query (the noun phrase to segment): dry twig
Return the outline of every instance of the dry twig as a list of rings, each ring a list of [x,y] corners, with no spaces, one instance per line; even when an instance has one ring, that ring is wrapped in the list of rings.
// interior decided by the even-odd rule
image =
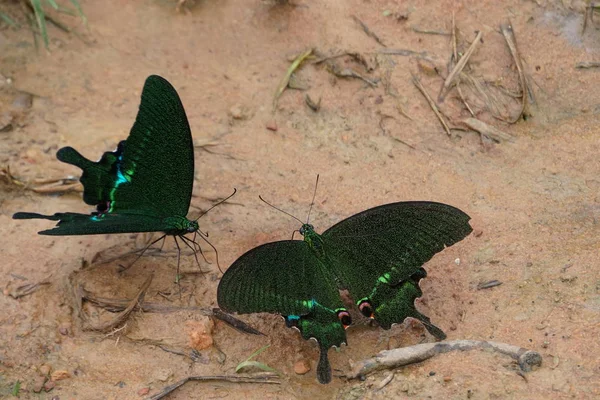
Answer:
[[[467,127],[478,132],[482,135],[499,143],[503,141],[514,141],[514,137],[492,126],[487,124],[482,121],[475,118],[467,118],[462,121]]]
[[[213,308],[192,306],[184,307],[167,305],[163,304],[146,302],[142,300],[135,303],[133,310],[140,310],[144,312],[167,313],[182,311],[187,311],[196,313],[206,316],[212,316],[228,324],[240,332],[258,335],[265,335],[244,322],[228,314],[217,308]],[[126,299],[113,299],[96,296],[81,287],[79,294],[82,300],[85,300],[111,312],[121,312],[127,308],[131,301]]]
[[[375,357],[361,361],[355,364],[347,375],[348,378],[353,379],[362,377],[377,370],[394,368],[419,362],[426,360],[436,355],[445,353],[456,350],[463,351],[477,349],[489,349],[509,356],[518,361],[518,363],[522,371],[529,372],[535,367],[541,366],[542,360],[542,356],[537,352],[516,346],[497,342],[466,340],[457,340],[453,341],[446,341],[434,343],[428,343],[379,352]]]
[[[529,116],[528,103],[528,95],[530,95],[530,89],[527,82],[520,55],[518,49],[515,35],[511,23],[507,24],[502,24],[500,28],[512,56],[518,72],[522,98],[521,105],[521,110],[516,118],[510,119],[506,122],[515,123],[523,116]]]
[[[437,100],[442,101],[450,88],[455,82],[466,65],[469,59],[475,50],[482,37],[482,33],[483,32],[479,31],[475,39],[471,45],[465,53],[456,64],[446,79],[443,86],[439,96]]]
[[[86,315],[82,311],[81,315],[86,323],[84,323],[83,330],[91,330],[101,332],[109,332],[126,321],[132,311],[137,308],[139,303],[143,302],[143,298],[153,279],[153,275],[150,275],[142,285],[137,294],[117,316],[109,321],[95,325],[91,323]]]
[[[27,189],[40,194],[55,194],[71,192],[82,192],[83,188],[80,182],[75,178],[68,177],[66,178],[54,178],[38,179],[28,182],[14,176],[11,171],[9,166],[5,166],[0,169],[0,177],[9,184]]]
[[[337,77],[344,78],[354,78],[359,79],[363,81],[372,87],[377,87],[377,82],[373,80],[367,78],[355,71],[349,68],[340,68],[336,63],[331,62],[327,64],[328,68],[327,69],[333,74]]]
[[[29,295],[39,290],[42,286],[50,284],[50,276],[41,281],[34,283],[29,283],[18,286],[15,288],[11,288],[12,285],[8,284],[8,285],[4,291],[4,294],[16,299]]]
[[[413,74],[413,83],[419,90],[427,100],[431,108],[442,125],[445,131],[450,138],[451,135],[450,129],[444,118],[441,114],[437,106],[431,97],[421,83],[419,78]]]
[[[265,374],[249,375],[245,376],[239,375],[229,376],[225,375],[221,376],[189,376],[173,384],[166,387],[158,393],[150,397],[148,400],[160,400],[188,382],[193,381],[220,381],[236,383],[248,383],[271,384],[280,384],[281,382],[276,374],[267,373]]]
[[[575,67],[579,69],[585,69],[596,68],[600,68],[600,62],[578,62]]]
[[[357,17],[353,15],[352,17],[354,21],[358,23],[366,34],[370,37],[374,39],[377,43],[384,47],[387,47],[379,37],[371,30],[369,28],[366,24]]]

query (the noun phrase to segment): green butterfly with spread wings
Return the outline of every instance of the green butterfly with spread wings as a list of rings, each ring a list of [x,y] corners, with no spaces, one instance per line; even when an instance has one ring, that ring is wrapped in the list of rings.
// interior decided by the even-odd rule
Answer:
[[[347,289],[361,313],[375,320],[385,329],[410,317],[420,320],[429,332],[440,341],[446,337],[443,331],[431,323],[430,319],[415,309],[415,299],[423,295],[418,282],[427,275],[422,265],[443,249],[460,241],[471,233],[470,217],[460,210],[449,205],[432,202],[398,202],[369,209],[343,220],[321,234],[316,233],[312,224],[303,224],[299,231],[304,240],[287,240],[264,244],[245,253],[232,264],[221,279],[218,289],[218,304],[224,311],[243,313],[269,312],[283,315],[287,326],[298,328],[305,339],[315,338],[321,351],[316,375],[320,383],[330,383],[332,376],[327,354],[330,347],[346,343],[346,330],[352,323],[350,315],[340,297],[339,289]]]

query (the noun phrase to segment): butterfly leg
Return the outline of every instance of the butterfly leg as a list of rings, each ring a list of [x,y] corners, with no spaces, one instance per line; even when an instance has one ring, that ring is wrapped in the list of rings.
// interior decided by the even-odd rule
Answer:
[[[205,271],[203,271],[199,262],[196,249],[188,242],[190,242],[194,243],[192,240],[182,235],[180,236],[179,236],[183,241],[186,246],[191,249],[195,258],[195,259],[200,271],[200,273],[205,273]],[[203,254],[200,250],[201,254],[202,256]]]
[[[121,266],[121,268],[119,272],[123,272],[132,267],[143,255],[150,247],[156,243],[161,240],[163,240],[163,244],[161,246],[161,250],[163,245],[164,247],[164,242],[166,238],[166,235],[163,235],[157,239],[153,241],[141,250],[140,254],[135,258],[133,262],[126,266]]]

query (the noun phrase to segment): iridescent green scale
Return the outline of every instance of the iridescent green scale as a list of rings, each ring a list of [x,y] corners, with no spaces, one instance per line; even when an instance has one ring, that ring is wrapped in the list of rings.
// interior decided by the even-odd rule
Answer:
[[[269,312],[283,315],[288,326],[298,328],[305,339],[316,338],[321,352],[316,375],[320,383],[331,382],[331,368],[327,356],[328,348],[346,343],[345,329],[351,324],[351,318],[340,297],[339,290],[346,289],[355,300],[358,308],[363,314],[374,319],[385,329],[410,317],[420,320],[431,334],[441,341],[446,335],[430,322],[429,318],[417,311],[414,302],[422,293],[418,282],[427,275],[422,265],[447,246],[451,246],[466,237],[472,230],[468,222],[470,217],[458,209],[445,204],[430,202],[400,202],[372,208],[343,220],[320,235],[315,232],[312,225],[304,224],[299,231],[304,237],[303,241],[282,241],[265,244],[249,251],[236,260],[225,273],[218,286],[218,303],[225,311],[243,313]]]

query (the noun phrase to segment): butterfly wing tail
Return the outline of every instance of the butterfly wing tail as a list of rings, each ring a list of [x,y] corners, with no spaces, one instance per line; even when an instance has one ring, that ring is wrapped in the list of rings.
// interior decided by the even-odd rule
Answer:
[[[374,317],[384,329],[389,329],[393,324],[402,322],[409,317],[414,318],[422,322],[426,328],[436,339],[441,340],[446,338],[445,333],[440,329],[431,323],[430,319],[416,310],[415,304],[415,300],[423,294],[418,285],[418,279],[414,279],[408,280],[394,286],[383,283],[377,286],[369,300],[374,310]],[[424,273],[419,272],[418,277],[423,276]]]
[[[332,379],[332,375],[330,363],[328,359],[328,352],[329,348],[324,346],[320,344],[320,355],[318,364],[317,369],[317,378],[320,384],[326,384],[330,383]]]
[[[346,337],[345,330],[340,323],[335,311],[322,306],[317,302],[311,311],[311,313],[300,317],[297,326],[301,332],[304,339],[308,339],[312,338],[316,339],[319,345],[320,353],[319,361],[317,369],[317,375],[318,381],[322,384],[327,384],[332,380],[331,367],[328,358],[328,349],[333,346],[339,347],[346,342]]]
[[[59,161],[73,165],[85,171],[87,169],[93,166],[95,163],[82,156],[78,151],[71,147],[65,147],[58,150],[56,156]]]
[[[58,221],[61,218],[57,215],[59,214],[49,215],[45,215],[37,213],[25,212],[18,212],[14,214],[13,215],[12,219],[18,219],[16,220],[25,219],[45,219]]]

